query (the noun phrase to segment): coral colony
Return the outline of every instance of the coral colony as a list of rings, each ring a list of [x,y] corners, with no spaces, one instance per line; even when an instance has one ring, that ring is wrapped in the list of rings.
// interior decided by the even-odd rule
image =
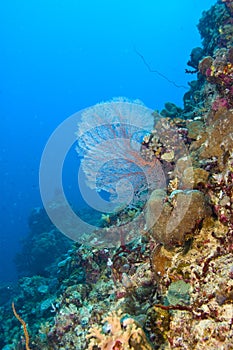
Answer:
[[[166,179],[165,184],[150,188],[147,192],[148,199],[146,203],[139,197],[134,198],[133,205],[126,206],[123,210],[101,214],[102,225],[96,234],[98,240],[109,232],[118,233],[120,240],[118,246],[108,247],[101,246],[91,247],[84,243],[72,243],[56,230],[41,209],[35,210],[30,219],[30,234],[21,254],[17,256],[16,263],[23,276],[19,281],[17,290],[11,290],[11,301],[7,297],[3,286],[1,290],[0,315],[1,319],[0,346],[3,350],[16,349],[124,350],[177,349],[233,349],[233,0],[221,0],[203,14],[198,26],[204,45],[193,50],[188,64],[197,74],[197,79],[190,82],[190,90],[184,94],[184,109],[179,108],[169,101],[161,113],[154,112],[152,129],[142,138],[140,150],[130,155],[133,162],[140,160],[145,166],[159,164]],[[121,231],[121,224],[131,222],[129,229],[133,234],[126,240]],[[94,169],[89,168],[91,155],[87,154],[84,166],[89,175]],[[132,225],[143,212],[144,222]],[[133,101],[133,114],[142,106]],[[129,154],[124,165],[125,173],[130,172],[128,165]],[[104,171],[99,184],[100,188],[106,179]],[[54,252],[54,259],[50,260],[51,248]],[[109,190],[110,183],[105,183],[105,190]],[[113,149],[121,150],[118,143]],[[140,173],[137,183],[143,179]],[[103,108],[104,103],[95,108]],[[89,145],[91,140],[84,139]],[[122,168],[119,177],[124,173]],[[12,313],[11,304],[14,300]]]

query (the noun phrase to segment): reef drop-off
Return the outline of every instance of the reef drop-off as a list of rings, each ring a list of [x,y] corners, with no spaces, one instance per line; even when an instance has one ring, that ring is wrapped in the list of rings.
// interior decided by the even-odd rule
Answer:
[[[233,21],[233,0],[222,0],[203,13],[198,25],[202,40],[202,47],[192,51],[189,64],[197,73],[197,79],[189,83],[190,89],[184,96],[184,108],[174,108],[174,104],[168,103],[162,113],[155,112],[155,125],[151,133],[144,138],[141,151],[144,158],[160,160],[167,178],[166,187],[152,192],[144,209],[146,221],[145,225],[131,242],[124,242],[117,248],[93,248],[77,243],[63,242],[69,249],[62,259],[57,256],[57,261],[41,269],[40,274],[20,278],[17,289],[12,289],[11,294],[18,313],[28,328],[30,349],[110,350],[117,349],[147,350],[154,349],[166,350],[173,349],[233,349],[233,96]],[[10,302],[5,296],[5,290],[3,286],[0,294],[4,295],[0,309],[1,326],[0,347],[5,350],[25,348],[25,336],[11,309]],[[55,244],[58,234],[48,221],[47,232],[43,226],[44,234],[39,233],[41,241],[40,250],[46,249],[46,237]],[[130,208],[124,215],[137,215]],[[109,221],[118,219],[106,216],[106,227]],[[30,244],[37,250],[32,236]],[[181,152],[181,145],[186,150]]]

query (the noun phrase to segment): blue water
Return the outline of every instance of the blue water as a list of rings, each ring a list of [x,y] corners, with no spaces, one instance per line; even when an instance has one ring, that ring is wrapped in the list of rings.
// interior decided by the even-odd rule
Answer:
[[[17,278],[13,261],[15,254],[20,248],[20,240],[28,233],[27,220],[32,208],[42,205],[40,197],[38,181],[38,171],[41,154],[48,138],[58,124],[72,114],[81,109],[116,96],[125,96],[132,99],[140,98],[149,108],[162,110],[164,102],[171,101],[182,107],[182,99],[185,89],[176,87],[158,74],[149,72],[136,50],[142,54],[152,69],[158,71],[179,85],[187,86],[187,82],[195,77],[184,74],[189,55],[193,47],[200,46],[201,42],[196,26],[203,10],[207,10],[216,1],[210,0],[178,0],[157,1],[153,0],[138,1],[126,0],[101,0],[97,1],[79,0],[34,0],[9,0],[0,3],[0,124],[1,131],[0,144],[0,184],[1,188],[0,235],[0,281],[11,281]],[[74,171],[71,169],[69,182],[73,182]]]

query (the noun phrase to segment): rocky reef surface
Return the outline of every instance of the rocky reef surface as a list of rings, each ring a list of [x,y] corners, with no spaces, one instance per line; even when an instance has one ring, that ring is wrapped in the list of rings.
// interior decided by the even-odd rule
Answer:
[[[109,350],[132,349],[137,350],[164,349],[233,349],[233,38],[233,0],[221,0],[203,14],[198,26],[203,42],[203,47],[193,49],[188,64],[193,70],[187,70],[188,74],[197,73],[197,79],[190,82],[190,90],[184,94],[184,108],[179,108],[169,101],[161,113],[154,112],[155,122],[154,130],[143,140],[141,152],[146,159],[156,158],[162,166],[167,179],[166,188],[153,190],[144,209],[146,225],[135,239],[116,248],[91,248],[83,244],[62,242],[71,248],[65,253],[61,247],[55,262],[48,261],[47,266],[31,277],[21,277],[17,287],[1,286],[0,327],[0,347],[5,350],[16,349],[71,349]],[[48,232],[50,245],[55,249],[57,233],[48,221],[43,231]],[[13,311],[6,291],[14,302]],[[26,268],[24,263],[18,258],[21,267]],[[116,218],[107,217],[107,223]],[[133,215],[131,209],[125,215]]]

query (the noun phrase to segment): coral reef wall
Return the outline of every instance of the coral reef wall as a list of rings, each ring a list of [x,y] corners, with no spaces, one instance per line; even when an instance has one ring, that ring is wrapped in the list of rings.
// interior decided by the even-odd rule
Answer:
[[[133,227],[141,233],[129,242],[122,241],[119,248],[91,248],[87,245],[74,244],[58,263],[47,268],[45,276],[22,277],[14,294],[15,307],[28,328],[30,349],[118,350],[129,349],[135,350],[206,349],[233,349],[233,159],[233,0],[221,0],[203,14],[198,26],[202,39],[203,46],[192,51],[188,64],[197,74],[196,80],[190,82],[190,89],[184,96],[184,108],[179,108],[169,101],[161,113],[153,112],[155,124],[151,133],[143,139],[140,156],[160,163],[167,180],[164,188],[153,190],[143,210],[146,218],[145,227]],[[0,308],[1,325],[0,345],[4,350],[25,348],[25,337],[8,303],[5,299]],[[106,234],[110,223],[120,235],[119,217],[106,217]],[[127,215],[133,217],[136,213],[128,210]]]

